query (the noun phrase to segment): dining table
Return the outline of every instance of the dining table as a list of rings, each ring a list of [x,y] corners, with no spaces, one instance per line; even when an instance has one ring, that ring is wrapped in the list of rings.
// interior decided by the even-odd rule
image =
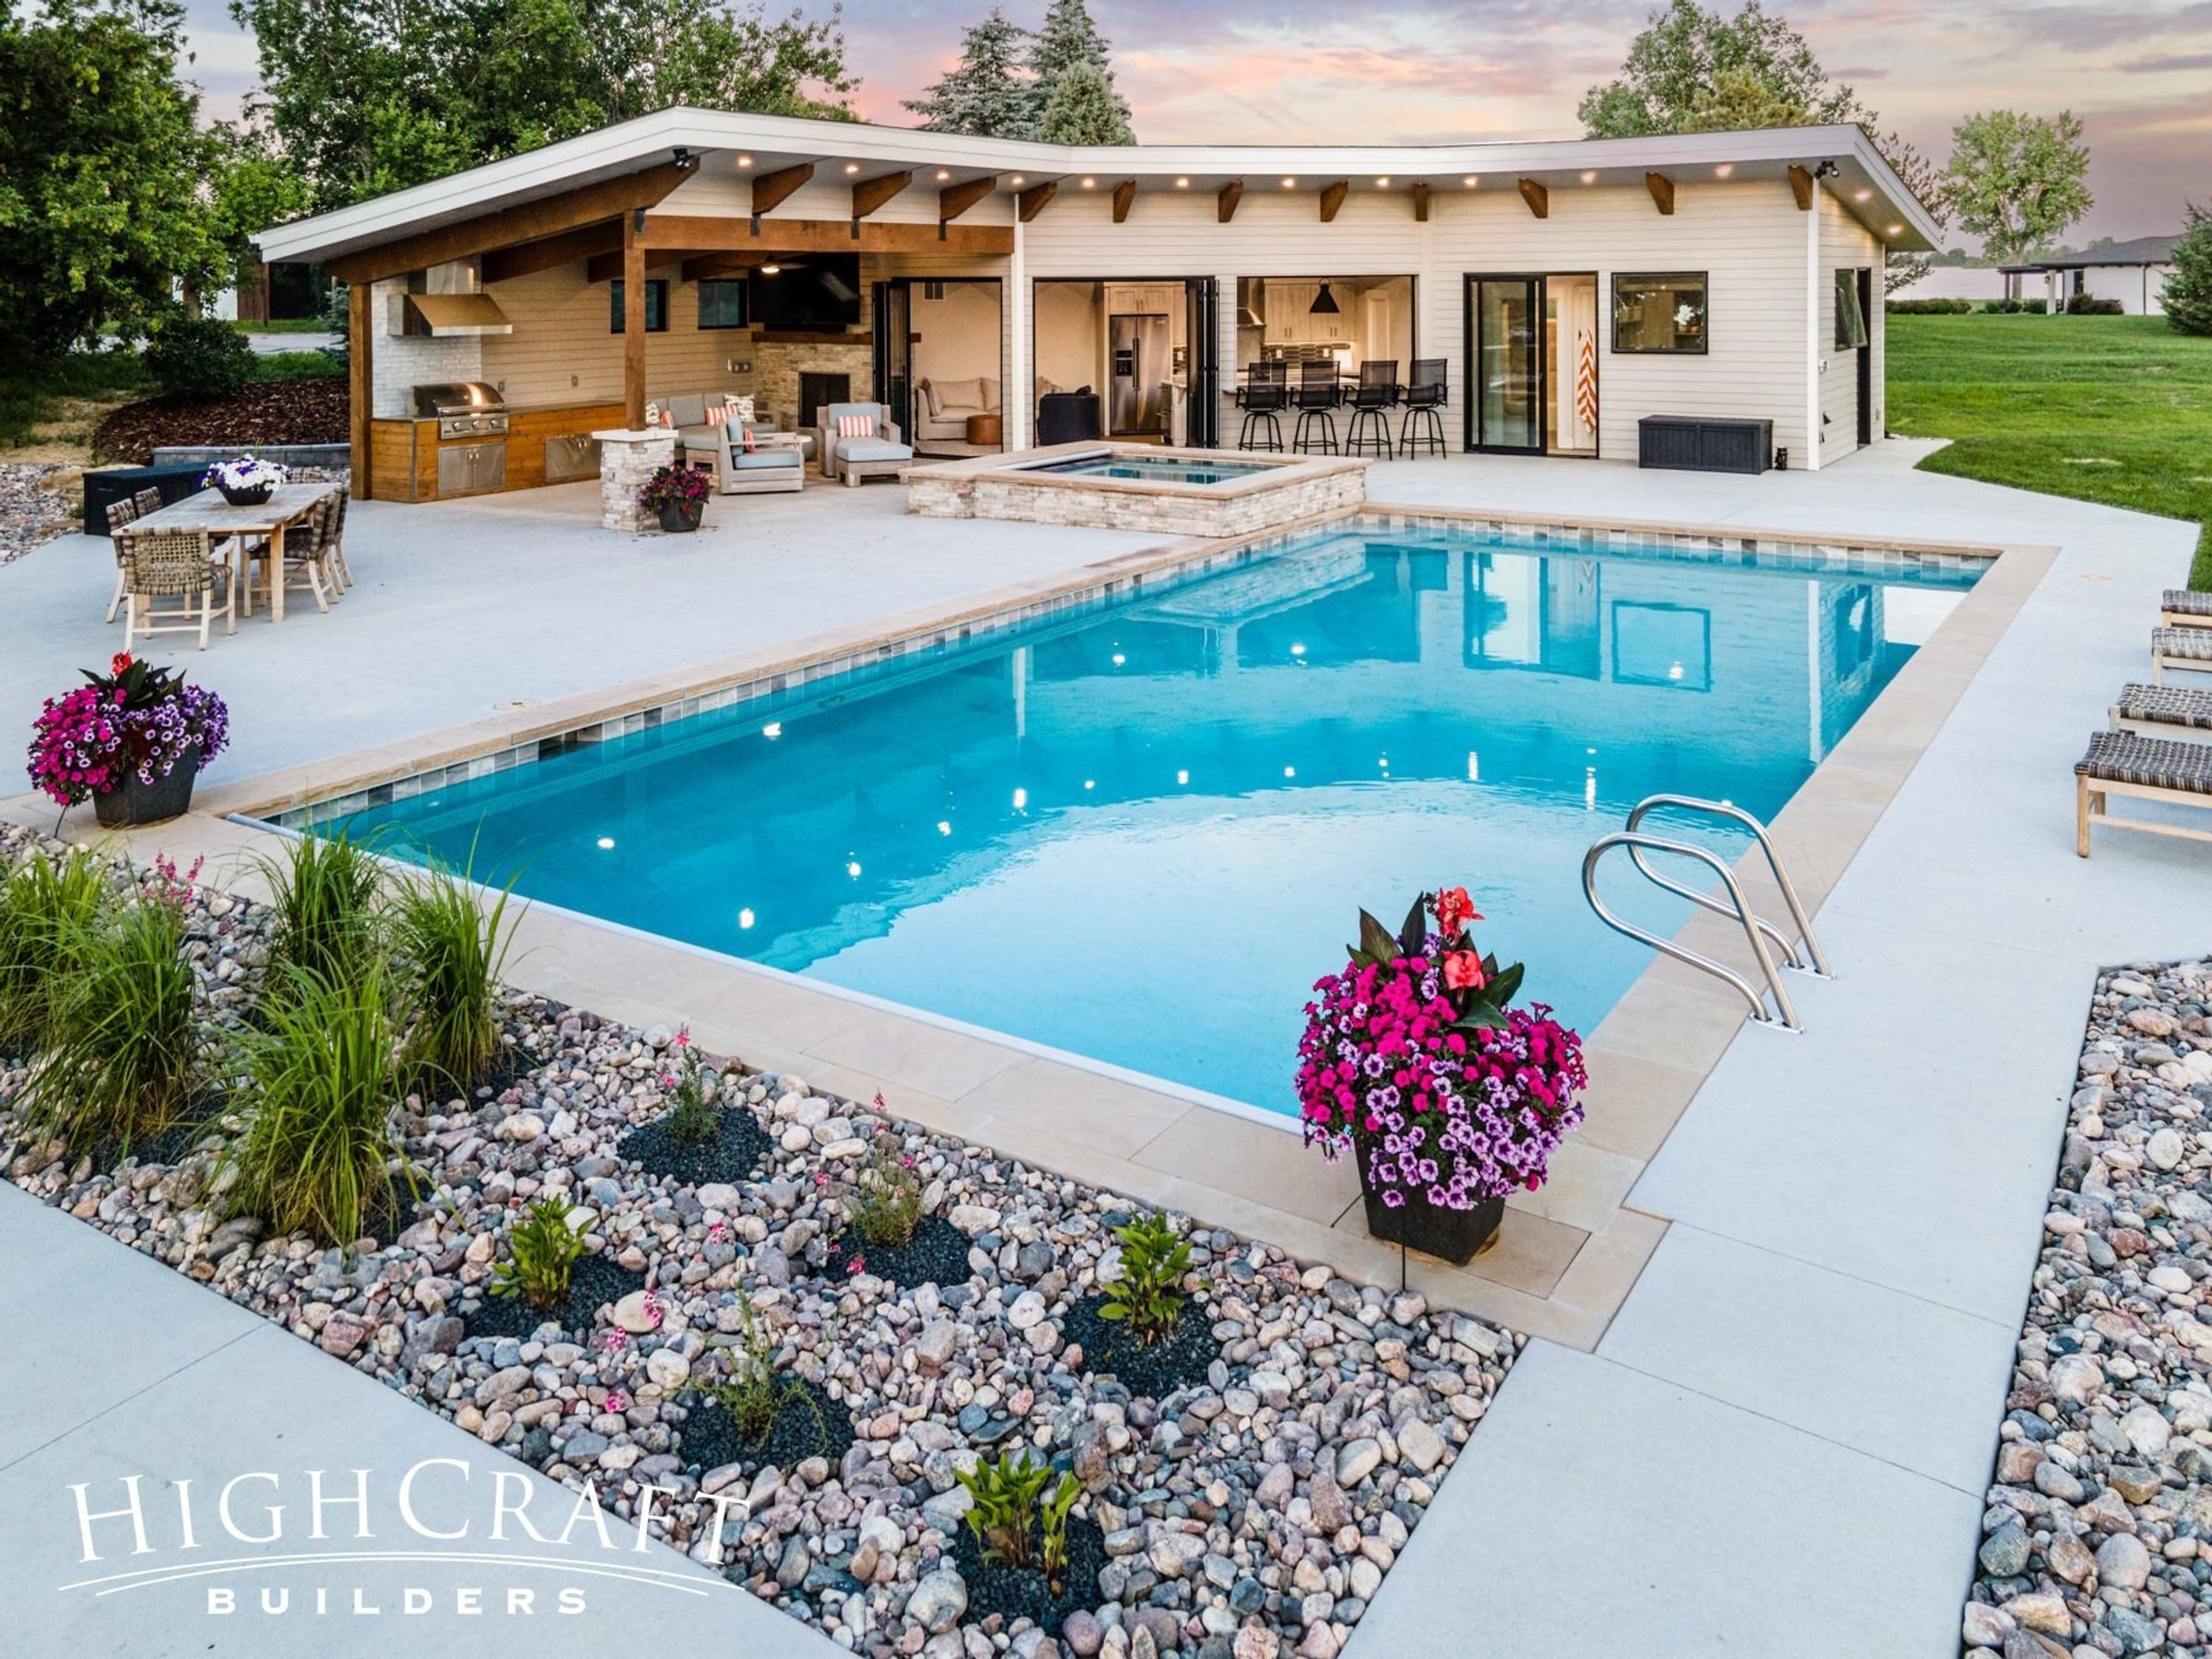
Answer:
[[[341,487],[335,483],[300,483],[279,484],[264,503],[233,505],[217,489],[209,488],[132,521],[128,531],[171,530],[209,533],[212,542],[231,541],[234,582],[242,582],[254,541],[266,541],[270,547],[269,599],[272,621],[280,623],[284,618],[286,586],[281,567],[281,540],[287,530],[305,521],[325,500],[338,494]]]

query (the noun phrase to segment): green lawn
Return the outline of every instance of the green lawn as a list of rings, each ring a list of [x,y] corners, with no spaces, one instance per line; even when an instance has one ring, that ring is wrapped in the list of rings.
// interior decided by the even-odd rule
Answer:
[[[2160,318],[1971,314],[1960,316],[1895,315],[1888,321],[1888,426],[1897,433],[1954,441],[1922,465],[1927,470],[2110,504],[2194,522],[2202,526],[2192,585],[2212,588],[2212,338],[2183,335]]]
[[[253,320],[233,320],[234,326],[241,333],[296,333],[327,336],[332,331],[326,319]]]

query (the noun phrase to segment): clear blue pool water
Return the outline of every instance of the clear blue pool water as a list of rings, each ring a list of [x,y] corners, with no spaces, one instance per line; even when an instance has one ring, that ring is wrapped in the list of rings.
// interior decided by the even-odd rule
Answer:
[[[1262,464],[1195,462],[1171,458],[1101,454],[1026,466],[1023,471],[1061,476],[1098,477],[1193,485],[1215,485],[1269,470]]]
[[[522,894],[1286,1112],[1301,1006],[1313,979],[1339,965],[1360,904],[1394,921],[1420,887],[1464,882],[1485,914],[1483,943],[1529,965],[1528,993],[1592,1028],[1644,967],[1649,954],[1594,922],[1579,890],[1581,855],[1642,796],[1665,790],[1727,798],[1771,818],[1956,602],[1970,578],[1864,574],[1560,552],[1455,533],[1366,528],[1313,536],[1238,569],[891,670],[678,722],[364,812],[350,821],[406,852],[515,876]],[[1681,912],[1622,883],[1622,908],[1670,928]]]

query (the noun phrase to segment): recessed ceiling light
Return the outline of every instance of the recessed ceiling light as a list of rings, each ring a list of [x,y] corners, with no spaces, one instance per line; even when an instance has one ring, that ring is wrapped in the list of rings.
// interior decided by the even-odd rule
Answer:
[[[1390,178],[1386,175],[1377,178],[1375,182],[1378,188],[1387,188],[1390,183]]]
[[[1580,174],[1581,182],[1586,185],[1594,183],[1598,175],[1596,170],[1585,170]]]
[[[1292,177],[1284,177],[1281,182],[1282,187],[1288,189],[1295,187],[1296,180]]]
[[[1734,171],[1734,163],[1724,163],[1715,167],[1715,175],[1722,178],[1730,177]]]
[[[781,272],[781,265],[773,263],[764,264],[759,267],[761,274],[773,276]],[[768,735],[775,736],[776,732],[771,731]]]
[[[1018,186],[1024,183],[1024,178],[1020,175],[1013,175],[1009,182],[1012,185]]]
[[[1873,193],[1870,188],[1861,188],[1854,193],[1854,199],[1859,202],[1864,203],[1871,199]]]
[[[948,180],[950,176],[948,170],[941,169],[936,171],[935,177],[940,182]]]
[[[737,166],[742,169],[753,167],[753,158],[748,155],[739,155],[736,159]]]
[[[1177,188],[1188,188],[1190,181],[1186,175],[1175,179],[1175,184]]]
[[[849,175],[857,173],[860,170],[859,164],[855,162],[848,162],[844,165],[843,171]]]
[[[1479,185],[1479,175],[1468,175],[1463,178],[1463,185],[1471,189]]]
[[[1887,234],[1893,237],[1900,235],[1904,227],[1900,224],[1891,224],[1888,229]]]
[[[1081,180],[1081,186],[1087,189],[1095,188],[1095,178],[1086,177]]]

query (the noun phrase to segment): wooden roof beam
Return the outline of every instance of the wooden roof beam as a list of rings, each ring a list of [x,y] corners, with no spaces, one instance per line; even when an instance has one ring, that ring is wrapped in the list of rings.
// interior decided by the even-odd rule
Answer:
[[[1332,222],[1338,214],[1348,192],[1348,180],[1338,180],[1325,186],[1320,191],[1318,200],[1320,222]]]
[[[808,161],[759,174],[752,182],[751,215],[756,222],[811,181],[815,171],[815,164]]]
[[[997,175],[987,175],[978,179],[947,186],[939,192],[939,225],[943,226],[951,222],[991,195],[997,186]]]
[[[1136,191],[1136,184],[1134,179],[1124,181],[1115,186],[1112,195],[1112,221],[1117,224],[1126,222]]]
[[[1657,171],[1647,171],[1644,176],[1646,185],[1659,213],[1665,216],[1672,216],[1676,210],[1676,194],[1673,180]]]
[[[1058,184],[1056,181],[1049,181],[1021,191],[1017,197],[1018,212],[1020,222],[1026,224],[1033,221],[1056,194]]]
[[[671,251],[669,257],[684,258],[714,253],[753,251],[781,255],[844,251],[869,253],[951,253],[1002,256],[1012,253],[1014,233],[1012,226],[980,224],[936,225],[933,223],[876,220],[858,225],[847,220],[769,218],[755,230],[751,219],[735,216],[649,214],[642,237],[647,248]]]
[[[1540,182],[1522,177],[1518,182],[1519,191],[1534,217],[1538,219],[1546,219],[1548,216],[1548,195],[1546,188]]]
[[[1223,185],[1218,195],[1218,222],[1227,224],[1232,221],[1244,191],[1244,185],[1242,180],[1233,180]]]
[[[612,219],[512,247],[488,252],[483,258],[482,276],[487,283],[510,280],[618,250],[622,242],[619,220]]]
[[[1809,212],[1813,208],[1815,185],[1813,175],[1802,166],[1793,164],[1787,169],[1789,181],[1798,209]]]
[[[857,239],[860,221],[870,217],[905,190],[912,182],[912,171],[902,171],[858,182],[852,186],[852,217],[853,235]]]
[[[1430,216],[1430,185],[1425,181],[1416,181],[1412,187],[1412,196],[1414,218],[1417,222],[1428,222]]]
[[[624,276],[624,254],[620,246],[621,235],[618,227],[616,250],[592,256],[586,263],[585,277],[587,282],[594,284],[609,281]],[[683,257],[679,253],[666,250],[651,250],[646,255],[646,265],[649,270],[661,271]]]

